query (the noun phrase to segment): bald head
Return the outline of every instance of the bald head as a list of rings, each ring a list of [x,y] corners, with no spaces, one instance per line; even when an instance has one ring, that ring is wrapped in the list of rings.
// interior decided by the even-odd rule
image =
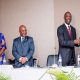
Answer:
[[[25,25],[21,25],[20,24],[19,29],[20,36],[25,37],[27,34],[27,30]]]

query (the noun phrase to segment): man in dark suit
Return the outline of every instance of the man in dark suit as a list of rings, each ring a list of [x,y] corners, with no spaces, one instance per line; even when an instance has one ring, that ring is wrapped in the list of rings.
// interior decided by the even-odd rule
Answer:
[[[62,61],[62,65],[65,66],[71,66],[75,64],[76,64],[75,53],[75,46],[78,46],[80,44],[80,40],[78,39],[76,39],[76,31],[74,27],[70,25],[71,19],[72,21],[72,16],[70,12],[66,12],[64,15],[64,19],[65,23],[59,26],[57,30],[57,34],[59,43],[59,53],[57,54],[61,55]]]
[[[28,36],[27,35],[27,30],[25,25],[20,25],[19,30],[20,36],[18,38],[14,39],[13,44],[12,53],[15,58],[15,63],[14,67],[22,67],[26,65],[31,66],[33,66],[33,60],[34,46],[34,42],[32,37]]]

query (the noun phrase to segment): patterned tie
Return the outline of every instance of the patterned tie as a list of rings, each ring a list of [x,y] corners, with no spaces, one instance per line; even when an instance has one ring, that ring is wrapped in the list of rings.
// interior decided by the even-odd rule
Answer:
[[[69,25],[68,27],[68,32],[71,39],[72,36],[71,27]]]

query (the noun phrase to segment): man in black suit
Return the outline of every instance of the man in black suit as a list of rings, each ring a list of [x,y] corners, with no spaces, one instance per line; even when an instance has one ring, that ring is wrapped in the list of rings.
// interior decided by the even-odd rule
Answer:
[[[70,25],[71,19],[72,21],[72,16],[70,12],[66,12],[64,15],[64,19],[65,23],[59,26],[57,30],[57,34],[59,43],[59,53],[57,54],[61,55],[62,61],[62,66],[72,66],[76,64],[75,53],[75,46],[76,46],[80,45],[80,39],[76,39],[76,31],[74,27]]]

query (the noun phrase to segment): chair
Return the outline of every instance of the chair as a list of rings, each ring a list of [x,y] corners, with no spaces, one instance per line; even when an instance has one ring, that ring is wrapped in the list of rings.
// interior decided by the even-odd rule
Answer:
[[[37,65],[37,62],[36,64],[37,59],[35,58],[33,58],[33,66]]]
[[[39,63],[38,65],[38,60],[35,58],[33,58],[33,67],[40,67]]]
[[[57,64],[58,66],[58,55],[49,55],[47,59],[47,66],[52,66],[53,64]]]
[[[8,59],[8,63],[11,65],[14,65],[15,63],[15,58],[14,60]]]
[[[8,63],[11,65],[14,65],[15,63],[15,58],[14,60],[8,59]],[[32,60],[31,66],[34,66],[36,62],[36,60],[38,59],[34,58]]]

